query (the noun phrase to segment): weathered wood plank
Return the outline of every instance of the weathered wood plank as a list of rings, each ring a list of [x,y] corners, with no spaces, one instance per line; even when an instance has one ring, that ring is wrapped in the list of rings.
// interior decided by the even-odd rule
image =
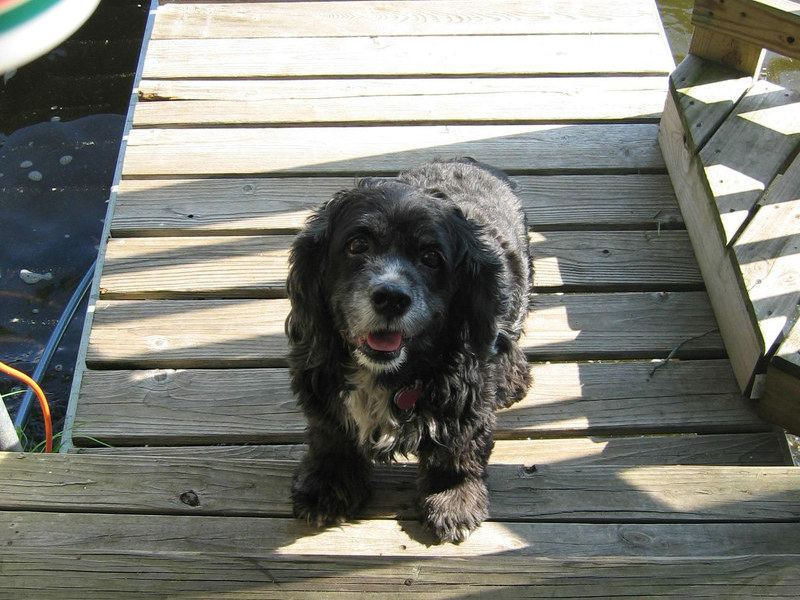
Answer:
[[[400,97],[412,102],[419,96],[430,96],[429,101],[436,102],[439,96],[450,97],[482,97],[495,103],[504,102],[509,97],[520,94],[534,94],[548,100],[543,110],[557,110],[553,105],[555,98],[576,102],[587,111],[614,111],[616,107],[591,107],[589,100],[571,97],[583,91],[599,94],[614,94],[626,106],[647,106],[651,95],[666,89],[667,76],[616,77],[611,75],[602,77],[513,77],[450,78],[416,77],[376,79],[369,78],[305,79],[216,79],[205,81],[190,79],[145,79],[140,82],[138,90],[139,102],[135,107],[136,111],[164,101],[163,109],[171,102],[189,101],[252,102],[295,101],[318,102],[327,100],[356,101],[372,100],[376,102]],[[607,118],[616,113],[606,112]],[[297,105],[297,111],[305,107]],[[657,113],[663,107],[655,107]],[[154,119],[155,125],[162,122]]]
[[[312,209],[320,205],[336,191],[354,186],[354,177],[272,178],[152,180],[122,180],[117,196],[111,231],[114,237],[131,236],[217,234],[290,233],[300,229]],[[536,229],[659,229],[679,227],[683,222],[668,175],[632,174],[628,175],[565,175],[513,177],[529,223]]]
[[[576,125],[543,125],[366,127],[206,129],[133,129],[130,134],[123,167],[123,176],[171,176],[247,175],[268,173],[361,175],[375,173],[392,173],[417,166],[432,159],[470,156],[510,172],[525,171],[552,174],[581,171],[629,172],[660,171],[664,165],[656,140],[657,125],[651,124],[580,124]]]
[[[747,300],[740,287],[737,271],[718,233],[720,228],[719,213],[709,198],[701,165],[689,149],[683,123],[679,114],[676,99],[669,94],[659,132],[659,139],[692,244],[725,344],[736,377],[741,389],[748,391],[762,355],[760,335],[752,319]]]
[[[767,48],[777,53],[794,58],[800,58],[799,38],[800,22],[796,3],[789,0],[696,0],[692,17],[693,23],[749,43],[759,48]]]
[[[554,360],[576,358],[592,359],[637,358],[664,358],[677,348],[677,356],[719,357],[722,344],[706,292],[660,292],[655,293],[639,293],[534,295],[530,317],[526,320],[526,333],[522,342],[528,356],[535,360]]]
[[[753,404],[742,398],[726,360],[709,361],[677,361],[663,366],[649,362],[591,363],[537,363],[530,365],[534,382],[525,399],[498,414],[496,438],[617,434],[630,435],[663,432],[763,431],[767,426],[755,415]],[[301,441],[305,423],[289,387],[289,375],[285,369],[226,369],[214,370],[85,371],[75,421],[75,435],[91,437],[113,445],[159,445],[216,443],[273,443]],[[75,442],[92,444],[91,439]]]
[[[165,235],[284,233],[294,232],[300,229],[313,208],[319,206],[337,191],[355,186],[356,178],[352,177],[318,177],[214,179],[121,180],[117,196],[111,230],[113,237]]]
[[[790,172],[775,183],[770,192],[776,199],[773,203],[763,193],[796,150],[800,137],[800,96],[767,82],[758,82],[749,90],[695,158],[693,153],[699,140],[692,140],[691,131],[708,119],[717,122],[738,93],[744,79],[736,78],[720,83],[713,71],[706,71],[704,63],[698,61],[688,77],[695,86],[711,76],[711,89],[731,98],[717,107],[705,105],[692,89],[679,89],[675,79],[662,121],[660,139],[690,237],[742,389],[755,395],[762,393],[754,378],[766,368],[764,357],[770,356],[784,328],[794,320],[798,294],[795,289],[793,225],[795,208],[792,204],[797,175]],[[769,203],[771,208],[758,208]]]
[[[90,368],[117,365],[128,365],[135,368],[230,367],[276,366],[284,363],[287,349],[284,327],[289,305],[287,300],[223,300],[97,301],[87,351],[86,363]]]
[[[531,233],[531,251],[534,267],[534,288],[574,290],[607,290],[624,287],[631,289],[702,289],[703,284],[686,231],[602,232],[595,231]]]
[[[786,372],[800,379],[800,321],[796,321],[787,333],[785,339],[773,357],[772,362],[775,366]]]
[[[630,174],[632,175],[520,176],[512,178],[517,185],[516,193],[520,196],[529,223],[533,229],[540,231],[551,229],[597,229],[606,227],[616,229],[659,229],[682,227],[683,220],[668,176],[659,174]]]
[[[230,367],[276,366],[283,363],[286,351],[284,321],[288,311],[288,301],[281,299],[221,300],[97,301],[87,353],[89,368],[118,368],[124,365],[135,368]],[[700,356],[714,358],[724,353],[706,293],[702,292],[633,293],[535,295],[522,344],[527,354],[535,360],[590,358],[664,358],[679,346],[677,357]]]
[[[139,101],[135,108],[133,122],[135,127],[166,126],[210,126],[291,124],[394,123],[538,122],[619,120],[640,122],[657,120],[661,114],[667,82],[664,76],[652,77],[544,78],[357,79],[275,80],[233,80],[211,81],[181,80],[149,80],[140,84],[140,97],[151,101]]]
[[[707,28],[697,23],[694,29],[689,48],[689,53],[708,60],[718,63],[748,76],[757,76],[762,65],[764,52],[761,46],[731,36],[725,33]]]
[[[671,466],[537,466],[536,470],[519,465],[490,465],[488,481],[492,519],[534,521],[648,521],[652,522],[689,521],[727,522],[796,521],[800,518],[800,507],[795,498],[800,481],[800,470],[788,467]],[[137,456],[129,458],[84,454],[39,456],[8,454],[0,458],[0,506],[2,510],[92,511],[149,514],[178,514],[291,516],[290,485],[296,463],[290,461],[174,458]],[[376,469],[374,476],[374,495],[362,515],[374,518],[413,518],[415,465],[402,464]]]
[[[289,384],[289,375],[287,369],[220,369],[216,370],[100,371],[87,370],[83,375],[74,428],[74,436],[89,436],[112,445],[252,443],[296,443],[303,439],[305,421],[297,406]],[[76,439],[75,444],[92,443]]]
[[[106,299],[182,298],[195,296],[236,298],[285,296],[285,281],[288,274],[288,253],[293,238],[289,236],[253,236],[239,237],[216,236],[212,237],[188,237],[124,238],[108,240],[99,294]],[[535,288],[582,290],[703,288],[703,284],[686,233],[677,231],[613,232],[582,231],[531,233]]]
[[[212,549],[215,556],[283,557],[287,560],[313,557],[334,557],[348,554],[409,560],[416,558],[443,560],[450,558],[469,559],[500,554],[505,558],[531,558],[627,557],[635,559],[677,557],[716,557],[726,553],[767,556],[797,553],[794,534],[800,531],[798,523],[693,523],[676,526],[668,524],[536,523],[486,522],[461,544],[434,544],[430,533],[414,521],[375,520],[349,523],[321,531],[293,519],[230,517],[223,519],[198,515],[189,516],[80,514],[49,512],[7,512],[2,514],[4,521],[15,524],[0,533],[4,547],[12,546],[15,550],[62,551],[105,552],[124,551],[147,553],[155,546],[163,552],[194,552],[202,554]]]
[[[493,464],[559,464],[582,465],[600,464],[619,465],[749,465],[776,466],[792,464],[783,432],[771,431],[760,433],[700,435],[651,435],[635,437],[583,437],[552,439],[496,440],[490,459]],[[126,455],[183,456],[234,459],[259,459],[300,460],[308,449],[302,444],[258,445],[125,446],[89,446],[77,448],[76,452],[119,456]],[[160,440],[154,443],[166,443],[174,440]],[[207,438],[203,443],[211,443],[213,439]],[[75,443],[83,443],[88,441],[79,439]]]
[[[690,153],[694,155],[701,149],[723,121],[733,110],[736,105],[752,84],[753,76],[744,76],[723,65],[689,54],[670,76],[670,90],[678,106],[678,110],[687,138],[686,142]]]
[[[764,394],[759,403],[759,411],[764,418],[781,426],[800,436],[800,321],[796,321],[786,334],[786,338],[777,349],[767,370]]]
[[[109,445],[75,445],[70,449],[70,453],[85,454],[101,454],[113,456],[170,456],[174,457],[183,456],[192,456],[197,459],[207,457],[225,459],[263,459],[300,461],[307,451],[306,444],[289,442],[280,444],[250,444],[182,445],[176,446],[154,445],[135,446]],[[90,444],[94,442],[78,435],[78,439],[74,440],[75,444]],[[787,464],[786,460],[776,463],[766,461],[762,464]],[[769,451],[766,445],[758,447]],[[764,434],[743,434],[747,435],[766,435]]]
[[[47,569],[41,569],[43,553],[23,550],[4,559],[4,585],[16,598],[34,594],[40,598],[62,599],[65,595],[104,600],[111,594],[141,597],[173,597],[214,600],[221,598],[269,600],[313,600],[321,597],[346,600],[374,598],[454,598],[489,597],[507,600],[549,598],[596,598],[599,590],[610,597],[655,598],[717,597],[722,589],[727,597],[743,599],[757,597],[795,599],[799,580],[795,554],[781,555],[666,559],[605,558],[573,559],[490,557],[409,562],[377,557],[296,558],[292,557],[217,556],[199,552],[181,553],[139,553],[121,550],[102,553],[63,551],[46,552]],[[32,570],[37,574],[34,582],[30,575]]]
[[[112,239],[108,242],[100,285],[100,296],[106,298],[175,298],[196,296],[236,298],[285,296],[285,284],[288,273],[288,255],[293,236],[272,236],[148,238],[130,238]]]
[[[719,212],[723,233],[723,244],[728,245],[738,233],[766,188],[791,156],[800,142],[800,95],[765,81],[759,81],[752,86],[735,108],[730,117],[725,120],[698,155],[702,163],[710,192]]]
[[[189,39],[150,40],[144,63],[142,78],[323,77],[341,76],[470,75],[519,75],[668,74],[675,65],[660,33],[634,35],[619,34],[597,35],[520,35],[356,37]]]
[[[775,181],[760,204],[756,213],[734,244],[733,249],[741,275],[743,286],[746,290],[763,340],[766,355],[771,356],[784,336],[797,319],[797,307],[800,300],[800,218],[800,158],[796,158],[784,174]]]
[[[712,361],[677,361],[665,365],[649,362],[606,362],[533,364],[530,369],[535,381],[525,399],[498,414],[497,437],[626,434],[653,432],[711,432],[761,430],[766,426],[756,417],[753,404],[742,398],[726,360]]]
[[[759,401],[759,415],[769,422],[774,423],[796,435],[800,435],[800,387],[800,381],[795,373],[782,369],[784,363],[773,361],[767,369],[763,395]]]
[[[657,33],[660,25],[652,8],[645,3],[632,4],[623,0],[604,0],[587,5],[579,0],[522,3],[508,0],[454,1],[430,0],[421,5],[412,1],[374,2],[347,1],[333,2],[269,2],[248,4],[247,10],[233,3],[203,3],[193,2],[165,3],[159,7],[153,33],[153,39],[263,37],[275,37],[429,35],[452,35],[588,33]]]

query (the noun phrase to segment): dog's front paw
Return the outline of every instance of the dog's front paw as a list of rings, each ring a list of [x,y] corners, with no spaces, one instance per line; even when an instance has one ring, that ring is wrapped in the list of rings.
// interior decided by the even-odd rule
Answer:
[[[318,527],[323,527],[341,523],[349,519],[363,506],[370,494],[368,487],[355,481],[337,480],[327,477],[309,473],[298,473],[293,483],[292,490],[293,513],[296,517]]]
[[[423,521],[427,527],[431,529],[440,542],[460,543],[467,539],[472,532],[488,517],[488,493],[483,480],[468,480],[455,487],[432,493],[421,498],[420,505]]]

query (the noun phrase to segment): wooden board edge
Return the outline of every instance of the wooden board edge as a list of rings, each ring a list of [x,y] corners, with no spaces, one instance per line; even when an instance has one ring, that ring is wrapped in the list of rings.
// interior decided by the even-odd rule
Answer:
[[[112,182],[105,219],[104,219],[93,280],[90,290],[89,297],[76,359],[75,368],[67,404],[62,433],[60,452],[68,453],[72,446],[72,434],[83,372],[86,368],[86,362],[95,304],[99,298],[99,289],[103,262],[107,242],[110,237],[118,186],[121,181],[128,136],[132,128],[134,110],[138,99],[138,85],[142,78],[146,53],[153,29],[159,0],[148,0],[149,8],[132,88],[129,100],[125,123]]]
[[[675,98],[669,93],[659,131],[659,142],[675,191],[716,318],[738,382],[743,392],[749,394],[753,386],[754,376],[766,368],[763,362],[765,349],[748,296],[741,280],[741,275],[721,237],[718,212],[708,192],[702,167],[689,148],[683,124]]]
[[[758,403],[758,411],[760,416],[767,421],[777,425],[796,435],[800,435],[800,380],[794,371],[783,370],[774,360],[767,368],[763,394]]]
[[[757,45],[723,32],[710,29],[703,24],[695,23],[695,28],[691,39],[689,52],[696,55],[719,63],[748,75],[756,75],[760,69],[763,59],[763,51],[762,46]]]
[[[735,70],[693,54],[688,54],[669,77],[669,93],[677,107],[684,130],[689,151],[692,155],[696,155],[731,112],[752,85],[753,76],[744,76]],[[716,86],[715,92],[723,97],[714,95],[713,102],[708,103],[699,98],[694,98],[682,91],[701,86],[707,90],[709,86]],[[701,108],[705,108],[700,119],[689,116],[697,113]]]
[[[711,0],[696,0],[692,17],[693,24],[705,30],[711,31],[722,39],[729,39],[722,45],[730,49],[737,46],[742,47],[739,51],[742,56],[742,68],[748,70],[751,63],[744,60],[745,56],[750,58],[755,51],[765,48],[791,58],[800,58],[800,50],[797,43],[797,30],[800,25],[800,18],[789,3],[757,0],[730,0],[726,2]],[[753,64],[753,70],[758,68]]]

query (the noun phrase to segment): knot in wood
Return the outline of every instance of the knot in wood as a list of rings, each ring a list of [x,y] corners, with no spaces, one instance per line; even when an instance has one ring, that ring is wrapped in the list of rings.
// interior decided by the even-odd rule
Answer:
[[[199,497],[195,491],[190,490],[185,492],[180,495],[180,501],[185,504],[191,507],[196,507],[200,505]]]

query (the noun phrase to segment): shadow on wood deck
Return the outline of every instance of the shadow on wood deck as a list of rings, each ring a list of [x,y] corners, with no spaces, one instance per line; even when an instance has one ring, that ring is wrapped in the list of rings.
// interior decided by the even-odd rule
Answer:
[[[744,397],[709,299],[711,283],[693,256],[688,212],[680,213],[658,142],[658,128],[672,67],[654,5],[648,0],[512,2],[449,0],[438,2],[173,2],[158,7],[115,195],[72,408],[72,452],[56,456],[0,455],[0,506],[5,524],[0,565],[5,592],[12,596],[224,598],[495,597],[795,597],[800,578],[796,541],[800,535],[800,471],[791,466],[783,433],[758,416],[754,402]],[[530,219],[536,290],[523,341],[536,382],[525,400],[501,412],[490,468],[491,518],[461,545],[438,545],[416,521],[413,462],[376,469],[373,499],[356,521],[321,531],[292,519],[288,487],[302,447],[304,423],[289,390],[283,322],[288,308],[284,286],[288,246],[309,210],[362,174],[390,174],[433,158],[472,155],[511,173]],[[466,59],[501,43],[525,50],[508,62]],[[422,69],[456,45],[469,55],[450,64]],[[754,9],[766,3],[736,0]]]

